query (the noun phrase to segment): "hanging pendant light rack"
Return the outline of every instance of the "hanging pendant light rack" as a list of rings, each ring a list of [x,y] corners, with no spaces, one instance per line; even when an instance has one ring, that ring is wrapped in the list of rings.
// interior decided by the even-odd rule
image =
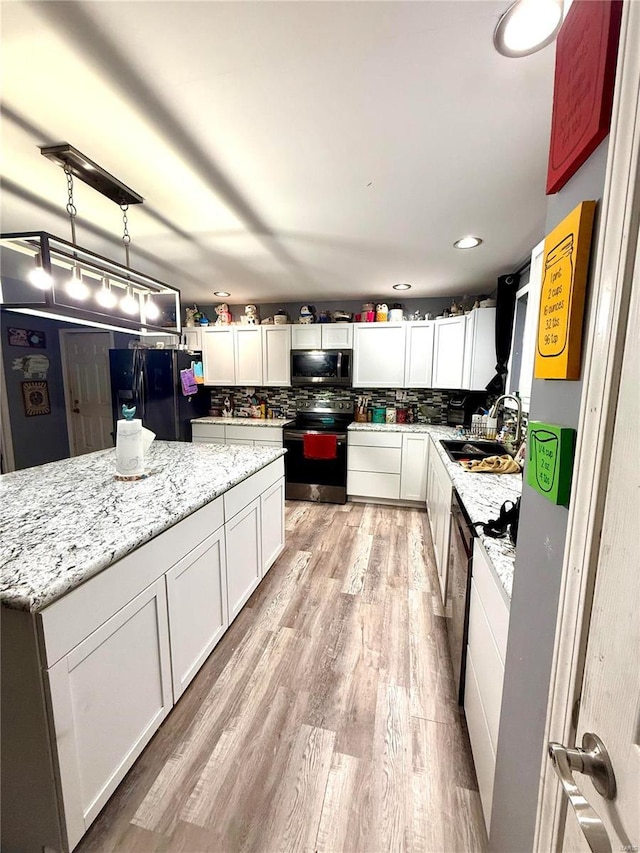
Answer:
[[[63,167],[67,181],[67,207],[71,229],[71,242],[44,231],[17,232],[0,235],[0,305],[9,310],[141,335],[154,334],[181,334],[179,289],[130,268],[130,249],[131,239],[128,226],[128,205],[142,203],[144,199],[66,143],[42,148],[42,153]],[[120,206],[123,214],[123,243],[125,251],[125,266],[76,244],[76,209],[73,197],[73,176],[78,177]]]

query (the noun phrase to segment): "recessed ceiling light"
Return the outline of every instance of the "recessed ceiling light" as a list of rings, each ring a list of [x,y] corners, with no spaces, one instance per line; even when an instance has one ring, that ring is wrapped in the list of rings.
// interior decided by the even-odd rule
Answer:
[[[411,289],[411,285],[406,283],[401,283],[393,285],[393,289],[400,290],[406,290]]]
[[[474,236],[469,235],[461,238],[453,243],[454,247],[460,249],[468,249],[473,248],[479,246],[483,242],[481,238]]]
[[[231,294],[229,292],[223,291],[217,291],[213,293],[215,294],[214,295],[218,297],[229,297]]]
[[[554,40],[562,24],[563,16],[563,0],[516,0],[500,18],[494,32],[493,40],[496,50],[504,56],[515,58],[529,55],[542,49]]]

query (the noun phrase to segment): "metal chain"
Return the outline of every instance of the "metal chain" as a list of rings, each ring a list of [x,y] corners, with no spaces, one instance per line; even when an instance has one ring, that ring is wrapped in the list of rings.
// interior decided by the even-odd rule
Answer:
[[[130,249],[131,237],[128,230],[128,218],[127,214],[129,205],[125,203],[120,205],[120,207],[123,213],[123,233],[122,240],[125,247],[126,267],[130,268]]]
[[[66,207],[70,220],[72,238],[72,242],[75,247],[76,241],[76,233],[75,218],[77,215],[77,210],[74,203],[73,194],[73,176],[69,166],[65,163],[64,170],[67,181],[68,201]]]

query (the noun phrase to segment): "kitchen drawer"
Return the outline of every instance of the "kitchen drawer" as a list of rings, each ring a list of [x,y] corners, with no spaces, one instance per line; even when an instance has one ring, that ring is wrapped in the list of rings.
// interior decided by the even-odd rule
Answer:
[[[375,497],[389,499],[400,499],[400,474],[394,474],[355,471],[349,470],[347,476],[347,491],[348,495],[367,497]]]
[[[489,559],[480,540],[476,539],[474,543],[473,565],[472,572],[478,596],[481,601],[503,665],[506,658],[506,652],[509,622],[509,607],[505,600],[498,581],[495,577],[489,563]]]
[[[270,434],[272,428],[266,427],[246,425],[226,425],[226,439],[249,439],[254,440],[260,438],[263,433]],[[277,433],[277,428],[273,428],[274,433]]]
[[[223,495],[225,522],[227,522],[257,498],[280,478],[284,476],[284,462],[282,457],[276,460],[237,485]]]
[[[401,474],[401,457],[402,453],[400,448],[359,446],[348,446],[347,466],[350,471],[373,472],[395,474]]]
[[[280,440],[268,440],[256,439],[254,442],[254,446],[283,447],[282,437]]]
[[[353,430],[348,433],[348,444],[355,446],[377,447],[402,448],[402,433],[389,431],[365,431]]]
[[[225,437],[225,425],[215,424],[192,423],[192,441],[210,441],[214,440],[224,444]]]
[[[472,653],[468,652],[466,667],[465,695],[464,703],[466,719],[485,822],[488,833],[490,826],[491,812],[495,773],[496,754],[492,745],[479,690]]]
[[[494,752],[497,745],[504,677],[504,667],[484,609],[479,597],[476,585],[472,577],[470,598],[468,646],[474,659],[475,675]]]
[[[39,614],[43,632],[47,668],[55,663],[105,622],[223,524],[223,498],[220,497],[195,512],[93,577],[47,607]]]

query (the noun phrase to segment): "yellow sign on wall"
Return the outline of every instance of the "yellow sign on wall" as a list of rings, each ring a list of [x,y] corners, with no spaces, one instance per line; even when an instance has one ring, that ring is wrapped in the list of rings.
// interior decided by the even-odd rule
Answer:
[[[588,267],[596,201],[585,201],[578,205],[545,239],[544,254],[544,267],[540,305],[535,364],[535,377],[546,379],[579,379],[581,364],[582,328]]]

